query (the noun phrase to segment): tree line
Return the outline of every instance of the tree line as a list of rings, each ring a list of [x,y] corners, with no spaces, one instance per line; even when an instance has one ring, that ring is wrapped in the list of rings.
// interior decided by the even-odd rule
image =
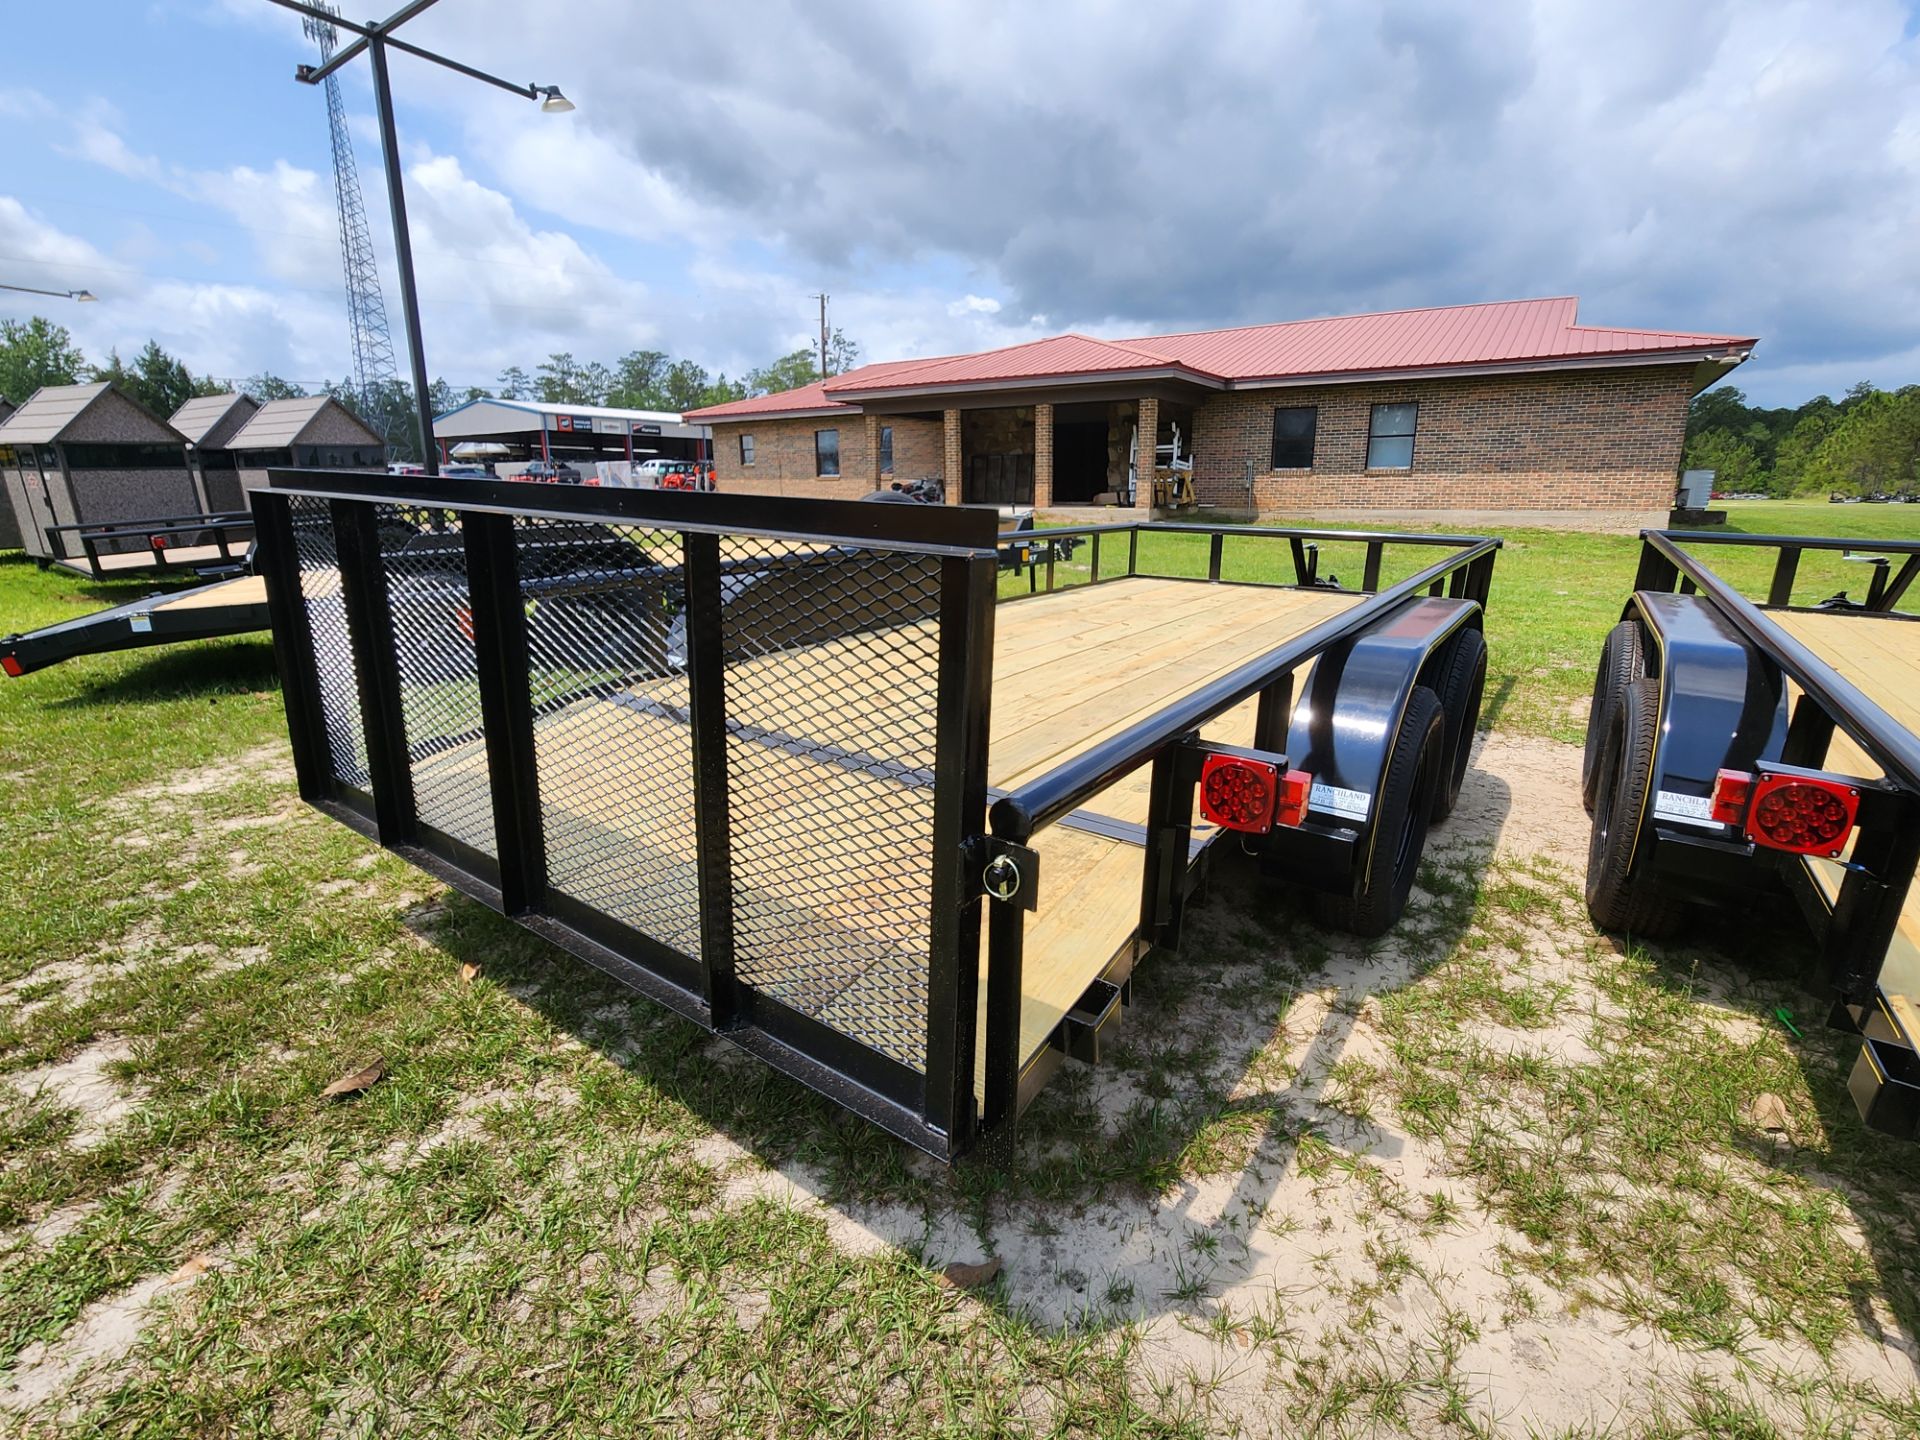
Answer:
[[[1822,394],[1796,407],[1752,407],[1740,389],[1726,385],[1696,396],[1690,407],[1684,465],[1716,471],[1715,488],[1725,492],[1757,491],[1778,497],[1920,493],[1920,384],[1888,391],[1861,381],[1836,400]]]
[[[239,389],[262,401],[324,393],[334,397],[384,436],[400,455],[411,458],[421,454],[411,385],[398,380],[383,383],[363,397],[348,381],[323,381],[316,391],[266,371],[243,379],[197,375],[152,339],[127,363],[112,349],[104,363],[90,364],[64,327],[37,316],[25,321],[0,320],[0,395],[19,404],[42,386],[105,379],[164,420],[191,398]],[[457,387],[440,378],[430,384],[429,401],[436,416],[472,400],[490,398],[679,412],[804,385],[822,378],[815,349],[801,348],[735,379],[658,350],[635,350],[610,363],[578,360],[570,352],[555,352],[529,370],[517,365],[502,370],[492,387]],[[840,373],[858,363],[859,346],[835,329],[828,340],[829,373]]]

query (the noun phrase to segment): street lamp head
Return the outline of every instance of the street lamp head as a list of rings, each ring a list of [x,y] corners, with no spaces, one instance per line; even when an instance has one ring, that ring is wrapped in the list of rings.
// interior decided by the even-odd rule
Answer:
[[[562,94],[557,86],[535,87],[545,97],[541,104],[541,111],[552,114],[560,114],[574,111],[577,107]]]
[[[83,289],[71,293],[70,297],[76,301],[89,303],[97,301],[97,297],[89,291]]]

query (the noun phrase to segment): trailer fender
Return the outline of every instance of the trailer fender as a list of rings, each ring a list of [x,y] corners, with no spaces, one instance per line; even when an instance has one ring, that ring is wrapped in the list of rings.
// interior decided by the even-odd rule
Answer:
[[[1646,807],[1636,834],[1644,841],[1649,824],[1675,825],[1703,837],[1727,838],[1729,828],[1710,820],[1710,799],[1717,774],[1723,768],[1751,771],[1763,759],[1776,759],[1783,753],[1788,721],[1787,691],[1778,666],[1754,648],[1720,612],[1698,596],[1644,591],[1635,593],[1628,617],[1640,620],[1648,634],[1650,665],[1659,682],[1660,722]]]
[[[1286,750],[1289,764],[1314,776],[1308,815],[1303,825],[1273,832],[1265,853],[1271,866],[1314,888],[1336,892],[1350,888],[1371,848],[1377,797],[1396,733],[1415,685],[1432,676],[1445,643],[1464,627],[1481,627],[1482,607],[1469,600],[1429,597],[1413,601],[1344,648],[1330,651],[1318,660],[1292,717]]]

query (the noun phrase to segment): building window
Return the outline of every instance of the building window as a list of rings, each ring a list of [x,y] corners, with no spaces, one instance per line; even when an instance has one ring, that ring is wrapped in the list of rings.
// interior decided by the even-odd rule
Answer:
[[[1414,441],[1418,407],[1417,403],[1379,404],[1372,405],[1367,457],[1367,469],[1408,469],[1412,468]]]
[[[815,432],[816,452],[816,475],[822,477],[837,477],[840,473],[838,429],[824,429]]]
[[[1276,407],[1274,414],[1271,457],[1271,469],[1307,469],[1313,466],[1317,425],[1317,406],[1312,406]]]
[[[879,471],[884,474],[894,472],[893,426],[881,426],[879,430]]]
[[[752,466],[755,462],[755,437],[750,433],[742,433],[739,437],[739,445],[740,463],[744,466]]]
[[[266,449],[240,452],[239,463],[242,468],[256,469],[273,468],[290,468],[293,464],[293,454],[290,448],[266,450]]]

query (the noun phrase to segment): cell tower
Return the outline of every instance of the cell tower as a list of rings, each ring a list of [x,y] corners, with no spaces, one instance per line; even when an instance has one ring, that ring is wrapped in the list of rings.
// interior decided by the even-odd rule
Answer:
[[[328,75],[324,82],[330,132],[340,238],[354,359],[353,383],[362,417],[385,434],[389,459],[411,453],[410,427],[402,410],[388,403],[395,392],[398,378],[393,346],[343,102],[336,75]],[[303,32],[318,45],[323,64],[332,57],[336,43],[335,26],[311,16],[303,20]]]

